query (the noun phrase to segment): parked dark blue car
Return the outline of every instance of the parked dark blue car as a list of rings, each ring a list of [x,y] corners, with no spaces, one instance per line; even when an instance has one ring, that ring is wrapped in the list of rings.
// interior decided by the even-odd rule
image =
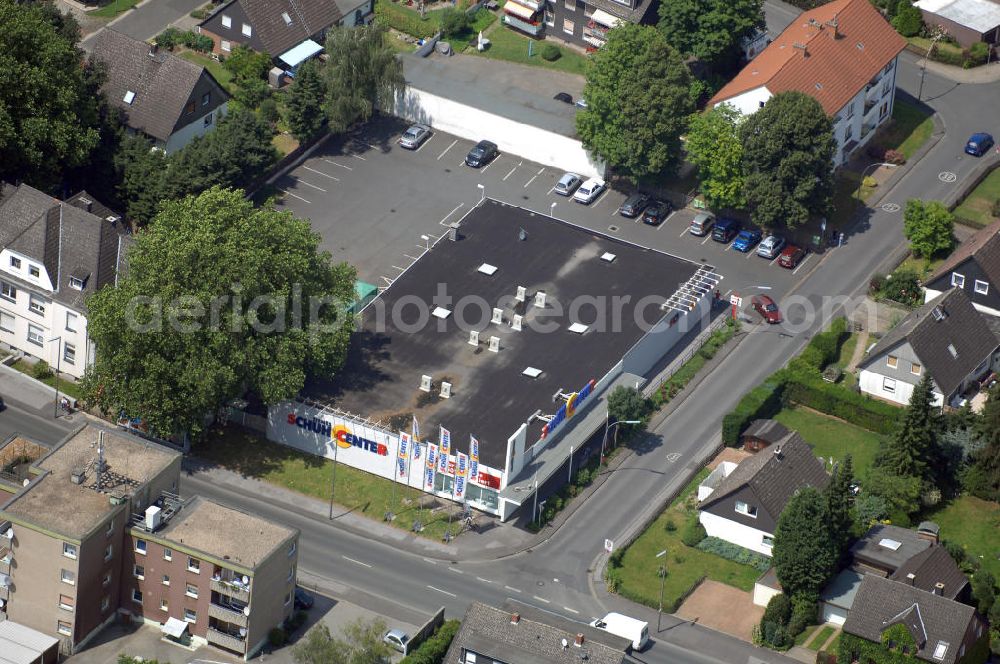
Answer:
[[[994,144],[994,139],[989,133],[976,133],[971,136],[965,146],[965,153],[975,156],[980,157],[988,151]]]
[[[726,218],[721,218],[716,223],[712,232],[712,240],[722,243],[727,243],[733,239],[741,230],[741,225],[737,220]]]
[[[737,236],[732,246],[734,249],[743,253],[747,253],[753,249],[762,239],[762,232],[758,230],[742,230]]]

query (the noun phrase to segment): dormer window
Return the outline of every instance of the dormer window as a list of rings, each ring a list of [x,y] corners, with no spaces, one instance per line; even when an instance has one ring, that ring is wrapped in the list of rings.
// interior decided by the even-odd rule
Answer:
[[[964,275],[958,273],[952,272],[951,283],[952,287],[964,288],[965,279]]]
[[[21,259],[13,256],[10,256],[10,267],[14,269],[21,269]]]
[[[223,14],[221,18],[221,23],[224,28],[231,28],[232,24],[232,21],[230,16]]]
[[[84,287],[84,282],[81,278],[75,277],[70,277],[69,282],[70,287],[78,291],[82,291]]]
[[[134,91],[128,90],[125,94],[123,98],[124,103],[130,105],[132,104],[135,98],[136,94]]]
[[[40,278],[40,267],[33,265],[29,265],[28,271],[30,276],[34,278]]]

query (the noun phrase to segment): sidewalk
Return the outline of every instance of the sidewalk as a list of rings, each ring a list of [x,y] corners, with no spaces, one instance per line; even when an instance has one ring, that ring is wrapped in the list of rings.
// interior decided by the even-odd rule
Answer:
[[[926,70],[939,76],[961,84],[986,84],[1000,81],[1000,61],[994,61],[989,64],[967,69],[926,59]],[[911,51],[903,51],[908,54],[919,67],[925,59]]]

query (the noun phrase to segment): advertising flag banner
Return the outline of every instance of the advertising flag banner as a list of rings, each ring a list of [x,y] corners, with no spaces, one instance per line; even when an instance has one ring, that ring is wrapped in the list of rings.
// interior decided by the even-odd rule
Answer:
[[[412,451],[412,460],[420,460],[422,452],[422,444],[414,438],[411,445]]]
[[[442,427],[440,429],[440,453],[446,455],[451,453],[450,431]]]
[[[450,455],[444,453],[439,450],[438,459],[437,472],[443,474],[450,474]]]
[[[434,486],[435,464],[437,453],[437,446],[432,443],[428,443],[427,449],[426,466],[424,481],[424,486],[425,490],[433,490]]]
[[[419,429],[419,425],[415,414],[412,418],[412,436],[415,441],[419,441],[420,436]]]
[[[476,482],[478,478],[479,448],[479,441],[474,437],[470,435],[470,444],[469,465],[468,482]]]
[[[399,432],[399,439],[397,464],[400,478],[406,475],[407,461],[409,457],[409,447],[411,442],[410,435],[404,432]]]
[[[466,484],[466,477],[468,470],[468,456],[460,452],[458,452],[457,457],[454,497],[457,499],[464,500]]]

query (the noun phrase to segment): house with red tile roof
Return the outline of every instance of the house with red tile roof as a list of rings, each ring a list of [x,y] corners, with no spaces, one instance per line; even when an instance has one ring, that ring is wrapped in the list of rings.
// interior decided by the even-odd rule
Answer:
[[[798,91],[814,97],[832,119],[837,146],[833,163],[838,166],[845,162],[853,152],[871,139],[875,129],[891,117],[894,103],[897,58],[907,43],[884,19],[868,0],[836,0],[802,14],[709,101],[712,107],[728,102],[746,116],[755,112],[773,96],[781,92]]]

